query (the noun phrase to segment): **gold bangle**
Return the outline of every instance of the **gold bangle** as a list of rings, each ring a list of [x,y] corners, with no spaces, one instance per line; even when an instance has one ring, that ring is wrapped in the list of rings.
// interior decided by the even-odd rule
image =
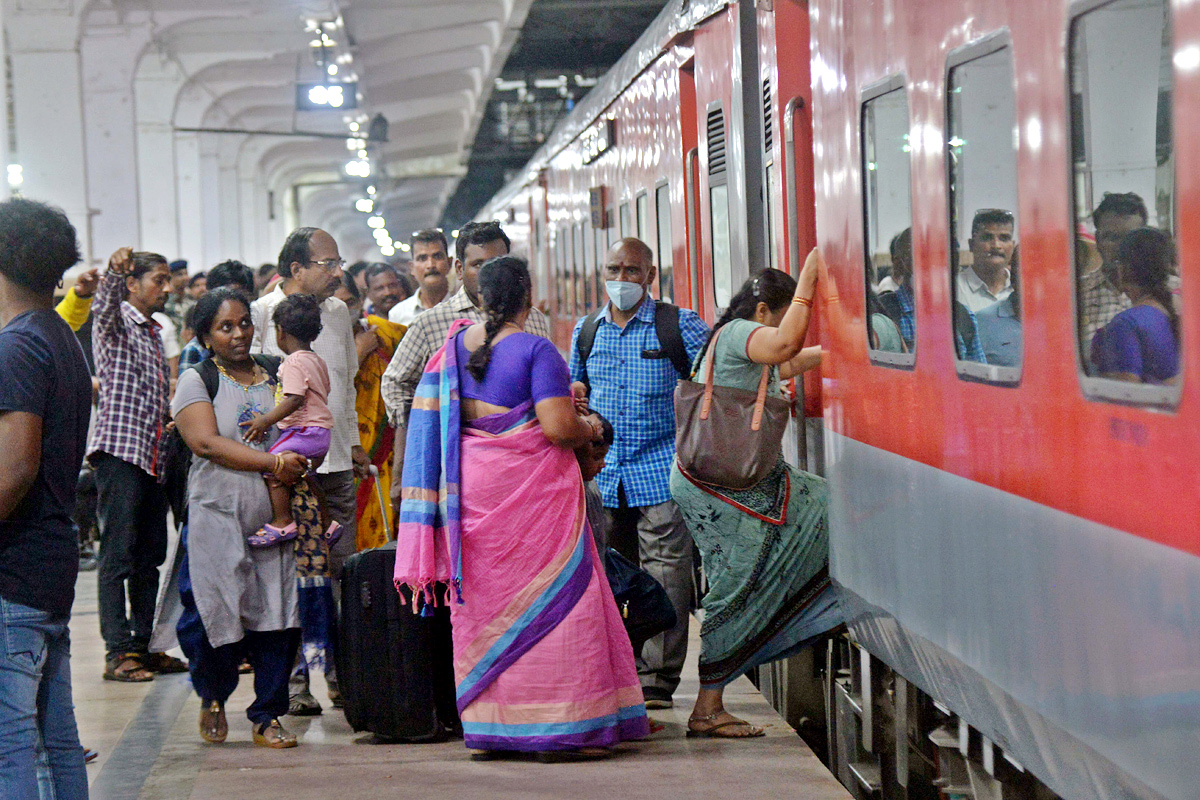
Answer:
[[[808,308],[811,308],[813,304],[813,300],[811,298],[799,297],[793,297],[792,303],[802,305]]]
[[[284,465],[284,461],[281,455],[275,453],[275,458],[274,473],[276,477],[280,477],[283,470]]]

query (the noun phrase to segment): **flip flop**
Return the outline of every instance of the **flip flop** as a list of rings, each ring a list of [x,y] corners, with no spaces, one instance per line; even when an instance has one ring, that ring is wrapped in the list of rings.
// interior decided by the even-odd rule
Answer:
[[[259,532],[247,538],[248,545],[252,548],[264,548],[273,546],[296,538],[298,534],[297,525],[293,522],[282,528],[277,527],[270,524],[264,524]]]
[[[690,727],[686,734],[688,738],[746,739],[763,737],[766,733],[763,729],[742,720],[736,720],[723,723],[701,730],[697,730]],[[735,726],[740,726],[751,729],[749,734],[720,733],[723,730]]]
[[[336,521],[332,521],[329,527],[324,534],[326,542],[329,547],[333,547],[340,539],[344,531],[343,526]]]

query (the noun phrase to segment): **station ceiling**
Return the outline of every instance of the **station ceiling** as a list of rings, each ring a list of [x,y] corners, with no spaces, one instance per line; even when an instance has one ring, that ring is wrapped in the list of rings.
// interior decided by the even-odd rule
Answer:
[[[627,49],[665,5],[665,0],[288,0],[90,0],[82,16],[82,36],[119,41],[135,26],[150,27],[153,68],[142,55],[136,74],[137,105],[161,75],[161,91],[175,92],[172,122],[176,131],[210,132],[234,164],[254,160],[266,185],[287,193],[300,223],[329,228],[348,258],[379,257],[378,235],[367,223],[372,214],[382,217],[397,250],[416,228],[465,221],[533,154],[550,128]],[[535,131],[520,125],[524,104],[543,101]],[[378,114],[387,121],[386,141],[367,134]],[[536,89],[534,85],[560,78],[570,86]],[[340,87],[340,105],[329,103],[329,88]],[[309,110],[297,110],[315,97],[326,102]],[[321,86],[316,96],[297,86]],[[524,81],[528,92],[513,90]],[[371,212],[361,210],[370,198]]]
[[[442,225],[448,229],[458,227],[473,216],[530,159],[543,142],[548,129],[584,95],[594,80],[605,73],[634,43],[666,5],[666,0],[533,0],[524,24],[489,98],[467,162],[467,173],[442,213]],[[536,83],[547,87],[559,78],[567,89],[537,88]],[[523,83],[526,88],[523,93],[512,87]],[[528,105],[524,119],[519,110]]]

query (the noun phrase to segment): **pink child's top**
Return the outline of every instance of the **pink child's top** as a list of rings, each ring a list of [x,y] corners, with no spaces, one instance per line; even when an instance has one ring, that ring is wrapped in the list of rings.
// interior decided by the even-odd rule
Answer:
[[[287,356],[278,369],[284,395],[302,396],[305,401],[301,408],[278,423],[280,429],[311,427],[332,429],[334,420],[327,403],[330,387],[330,380],[327,366],[321,357],[312,351],[299,350]]]

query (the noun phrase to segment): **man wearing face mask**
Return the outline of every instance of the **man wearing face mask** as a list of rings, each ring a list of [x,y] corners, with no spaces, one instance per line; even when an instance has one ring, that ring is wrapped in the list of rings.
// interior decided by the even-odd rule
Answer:
[[[707,339],[708,327],[696,313],[657,302],[648,294],[656,276],[652,250],[638,238],[625,238],[615,244],[607,253],[604,271],[609,301],[601,311],[577,322],[572,336],[570,370],[578,402],[586,404],[610,421],[616,433],[604,467],[596,478],[611,519],[609,544],[635,560],[666,588],[678,615],[677,627],[648,641],[637,661],[647,708],[670,708],[687,650],[688,617],[692,595],[692,542],[668,486],[675,447],[674,388]]]

